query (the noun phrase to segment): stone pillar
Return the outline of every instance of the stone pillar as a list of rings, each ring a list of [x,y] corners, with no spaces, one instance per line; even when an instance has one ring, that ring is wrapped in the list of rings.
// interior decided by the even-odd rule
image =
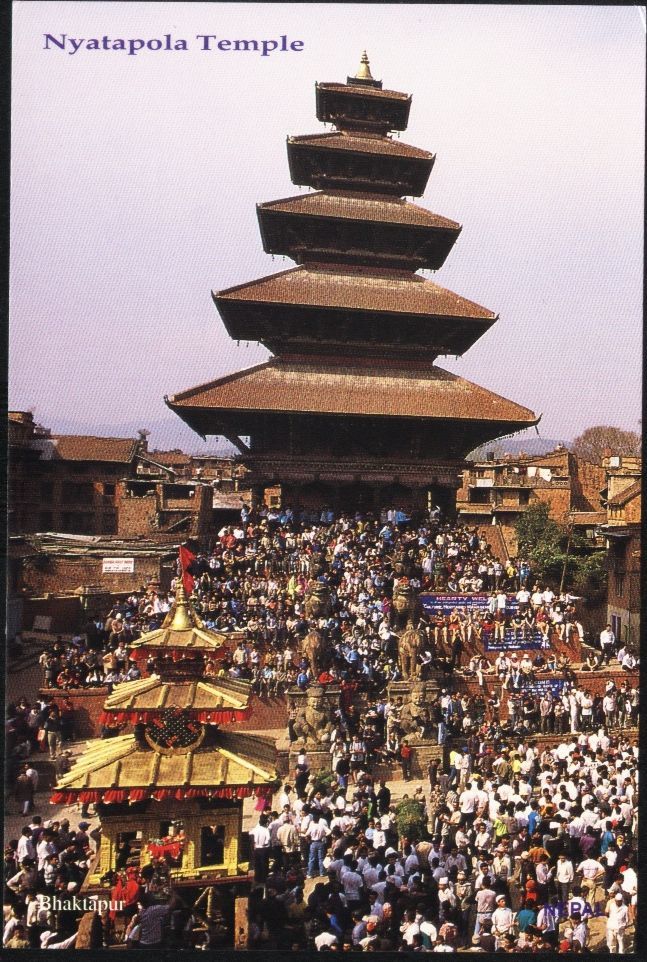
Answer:
[[[249,934],[248,897],[236,897],[234,909],[234,951],[247,950],[249,947]]]

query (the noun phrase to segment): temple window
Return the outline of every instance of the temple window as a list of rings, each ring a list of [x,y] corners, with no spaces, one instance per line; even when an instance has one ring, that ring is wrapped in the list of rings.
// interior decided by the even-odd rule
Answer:
[[[225,826],[221,824],[204,826],[201,831],[200,865],[219,865],[224,864],[225,854]]]

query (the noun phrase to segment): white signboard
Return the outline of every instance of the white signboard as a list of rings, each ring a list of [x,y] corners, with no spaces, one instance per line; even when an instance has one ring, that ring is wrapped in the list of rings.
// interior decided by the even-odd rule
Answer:
[[[102,571],[104,573],[134,573],[134,558],[103,558]]]

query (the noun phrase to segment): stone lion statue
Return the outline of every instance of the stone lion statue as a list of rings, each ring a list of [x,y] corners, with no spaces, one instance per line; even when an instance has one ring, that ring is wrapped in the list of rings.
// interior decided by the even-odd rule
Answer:
[[[314,677],[318,677],[326,666],[325,662],[326,658],[326,645],[324,637],[322,633],[319,629],[312,627],[303,640],[302,647],[302,654],[308,661]]]
[[[331,602],[329,589],[327,585],[318,581],[310,581],[306,590],[304,606],[305,617],[309,620],[316,620],[329,615]]]
[[[298,739],[302,739],[306,742],[317,744],[325,740],[329,737],[333,727],[331,712],[325,701],[324,691],[321,686],[315,685],[308,689],[306,704],[300,708],[294,721],[294,732]]]

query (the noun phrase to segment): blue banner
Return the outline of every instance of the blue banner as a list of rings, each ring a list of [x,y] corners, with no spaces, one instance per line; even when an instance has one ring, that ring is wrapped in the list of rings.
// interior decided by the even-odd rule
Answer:
[[[514,629],[506,628],[504,638],[495,638],[493,633],[483,632],[482,637],[485,650],[494,652],[551,649],[550,643],[544,639],[541,633],[537,628],[529,631],[526,637],[519,637]]]
[[[444,614],[450,614],[454,609],[487,612],[490,595],[484,593],[474,594],[437,594],[423,593],[419,595],[421,605],[428,614],[436,614],[439,610]],[[516,614],[518,610],[518,603],[514,594],[506,594],[506,614]]]
[[[551,693],[556,698],[560,696],[567,682],[562,679],[557,680],[549,679],[539,679],[524,684],[521,690],[524,693],[531,693],[535,695],[541,696],[547,692]]]

